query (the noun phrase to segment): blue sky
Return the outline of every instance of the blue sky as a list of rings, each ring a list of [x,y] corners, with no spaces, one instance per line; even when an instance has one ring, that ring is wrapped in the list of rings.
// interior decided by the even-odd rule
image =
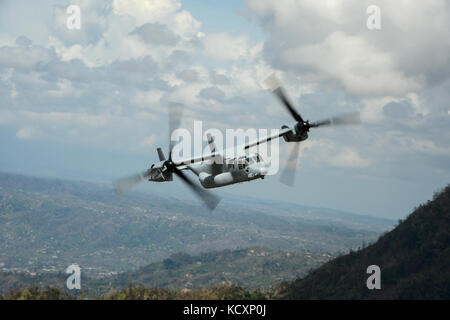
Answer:
[[[310,139],[302,144],[294,189],[281,185],[276,175],[260,181],[231,186],[216,191],[339,209],[357,213],[397,219],[405,216],[418,204],[431,198],[432,193],[450,182],[450,81],[449,77],[450,21],[450,4],[440,1],[325,1],[321,2],[252,0],[244,1],[114,0],[100,1],[6,1],[0,2],[0,140],[3,152],[0,158],[0,170],[28,174],[105,182],[143,169],[157,159],[155,147],[167,145],[167,101],[180,101],[186,105],[183,125],[190,129],[194,120],[203,120],[204,128],[278,128],[283,124],[292,124],[291,117],[260,84],[273,71],[280,77],[292,101],[306,119],[315,120],[343,112],[360,111],[364,124],[355,128],[326,128],[311,132]],[[67,30],[65,9],[71,4],[79,4],[82,15],[81,30]],[[381,8],[382,28],[375,31],[366,29],[366,7],[375,3]],[[140,188],[145,191],[186,195],[179,182],[168,184],[146,184]],[[281,154],[289,154],[290,146],[280,140]]]

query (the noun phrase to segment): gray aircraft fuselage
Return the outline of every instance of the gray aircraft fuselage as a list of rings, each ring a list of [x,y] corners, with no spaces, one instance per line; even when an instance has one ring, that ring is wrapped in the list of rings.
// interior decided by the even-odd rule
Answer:
[[[193,172],[198,176],[200,182],[204,188],[215,188],[237,183],[245,182],[261,178],[262,180],[268,171],[266,164],[259,155],[255,154],[248,155],[235,159],[225,159],[216,164],[214,159],[191,165],[187,165],[187,168]]]

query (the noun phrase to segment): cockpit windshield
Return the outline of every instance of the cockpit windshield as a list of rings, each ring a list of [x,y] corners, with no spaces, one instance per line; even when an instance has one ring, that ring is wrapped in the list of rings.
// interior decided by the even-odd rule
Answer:
[[[236,168],[243,169],[250,165],[263,161],[261,157],[257,154],[251,154],[247,156],[242,156],[234,160],[232,166],[234,166]]]
[[[250,164],[261,162],[262,160],[260,156],[258,155],[260,154],[252,154],[254,155],[250,155],[245,158],[246,163],[252,165]]]

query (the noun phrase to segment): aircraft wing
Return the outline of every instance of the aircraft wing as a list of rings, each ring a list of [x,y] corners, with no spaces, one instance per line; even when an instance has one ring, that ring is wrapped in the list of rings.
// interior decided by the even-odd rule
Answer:
[[[172,160],[175,166],[184,166],[195,163],[205,161],[216,158],[223,158],[223,152],[217,151],[219,152],[213,152],[194,157],[177,160],[175,159]],[[293,130],[293,128],[284,128],[276,133],[259,139],[244,145],[243,148],[245,150],[263,143],[269,142],[269,141],[274,139],[279,138],[287,134]]]
[[[195,163],[200,162],[206,161],[217,157],[222,157],[222,153],[220,152],[213,152],[215,153],[210,153],[195,157],[187,158],[179,160],[172,160],[176,167],[177,166],[183,166]]]
[[[249,143],[244,146],[244,149],[248,149],[252,147],[256,146],[263,143],[269,142],[269,141],[274,139],[279,138],[287,134],[293,130],[293,128],[283,128],[285,129],[281,129],[278,133],[264,137]]]

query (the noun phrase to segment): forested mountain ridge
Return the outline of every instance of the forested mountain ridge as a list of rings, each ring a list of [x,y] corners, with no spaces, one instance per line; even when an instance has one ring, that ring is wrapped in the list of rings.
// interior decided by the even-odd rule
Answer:
[[[286,282],[279,286],[276,296],[281,299],[450,299],[450,185],[435,195],[433,200],[421,205],[394,229],[380,237],[377,242],[365,248],[337,258],[323,265],[304,278],[290,282]],[[369,265],[376,265],[380,267],[381,273],[381,290],[369,290],[365,284],[369,275],[366,271]]]

